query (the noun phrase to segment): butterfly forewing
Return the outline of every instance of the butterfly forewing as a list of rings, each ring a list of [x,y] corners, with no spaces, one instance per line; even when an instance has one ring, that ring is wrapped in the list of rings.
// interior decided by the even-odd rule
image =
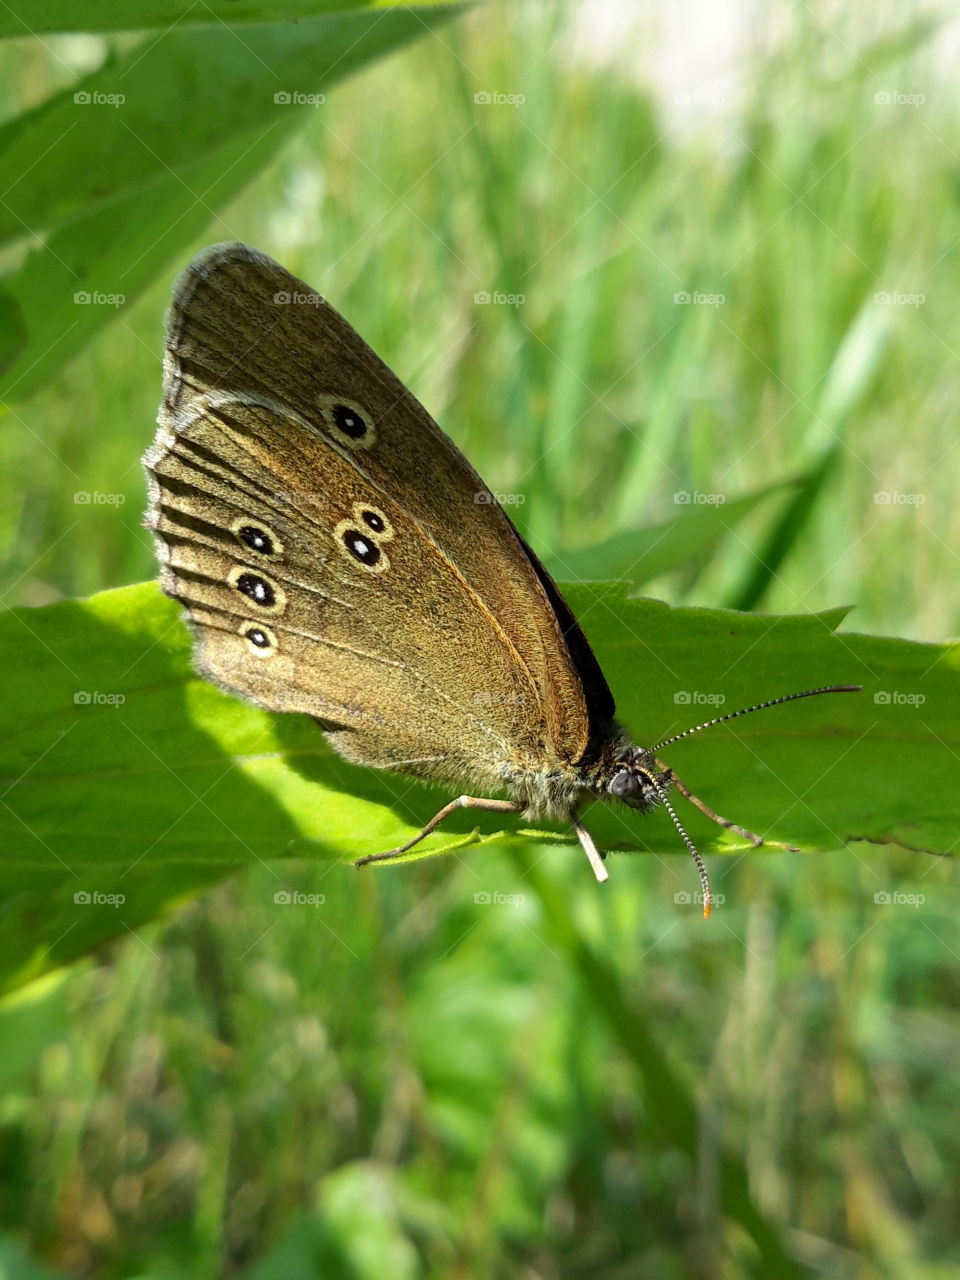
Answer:
[[[485,771],[494,783],[504,762],[577,760],[587,747],[591,726],[583,687],[555,609],[547,598],[550,585],[481,481],[413,397],[336,311],[271,260],[240,245],[210,250],[190,267],[178,288],[169,319],[164,401],[157,440],[146,461],[153,477],[150,522],[159,538],[166,590],[183,601],[197,630],[201,668],[220,683],[276,710],[301,710],[348,729],[336,739],[341,749],[369,764],[398,765],[451,780]],[[613,711],[603,676],[590,692],[602,715]]]

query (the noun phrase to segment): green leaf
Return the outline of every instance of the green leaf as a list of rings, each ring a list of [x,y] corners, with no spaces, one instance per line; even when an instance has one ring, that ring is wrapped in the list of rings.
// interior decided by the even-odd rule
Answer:
[[[191,244],[211,219],[211,211],[221,207],[269,161],[297,122],[291,119],[252,142],[247,136],[231,139],[213,158],[207,157],[151,185],[148,198],[138,191],[97,209],[53,233],[44,245],[30,252],[6,284],[20,324],[20,340],[0,384],[0,398],[10,405],[39,389],[163,271],[168,269],[181,249]],[[97,300],[112,295],[123,300],[114,304]],[[203,200],[193,199],[192,192],[203,192]]]
[[[10,913],[0,954],[0,975],[28,977],[144,919],[250,861],[306,855],[340,861],[398,845],[450,798],[448,792],[341,761],[308,717],[263,712],[204,683],[190,671],[188,636],[177,607],[149,583],[42,608],[11,611],[0,620],[0,662],[8,680],[0,717],[3,789],[0,832],[6,856],[0,880],[0,908]],[[763,711],[665,749],[666,761],[709,805],[775,843],[811,850],[839,848],[846,840],[875,840],[943,853],[954,851],[960,819],[960,649],[835,632],[845,611],[798,617],[763,617],[629,599],[624,585],[577,586],[568,590],[619,700],[621,719],[649,744],[722,711],[824,683],[863,683],[864,692],[806,701]],[[595,803],[588,811],[588,826],[607,850],[684,851],[668,818]],[[492,840],[504,821],[464,811],[424,844],[428,855],[463,845],[477,826]],[[718,828],[678,797],[684,824],[706,852],[744,848],[744,840]],[[540,823],[534,832],[510,827],[510,835],[572,841],[570,831]]]
[[[402,0],[248,0],[207,0],[200,6],[193,0],[141,0],[134,6],[127,0],[86,0],[81,8],[75,0],[32,0],[28,20],[7,7],[0,11],[0,37],[25,36],[64,32],[107,33],[118,31],[153,29],[167,30],[186,27],[249,24],[277,21],[294,22],[318,15],[350,10],[400,7]],[[419,0],[419,7],[431,7],[450,2],[446,0]]]
[[[298,23],[265,24],[241,36],[220,26],[170,34],[131,49],[46,102],[0,151],[0,162],[6,172],[23,175],[6,194],[0,214],[0,241],[47,230],[220,150],[228,136],[257,135],[289,114],[322,109],[322,105],[297,104],[297,95],[306,98],[344,78],[373,59],[424,33],[450,12],[441,10],[425,16],[409,10],[318,17]]]
[[[701,557],[768,497],[793,486],[794,482],[787,481],[768,486],[729,503],[679,506],[680,515],[659,525],[617,534],[601,543],[580,550],[558,553],[548,559],[548,566],[554,575],[565,580],[596,581],[627,578],[635,587]]]
[[[0,399],[24,398],[73,355],[190,244],[219,209],[268,162],[313,106],[296,104],[296,96],[314,97],[372,60],[402,46],[451,16],[450,8],[422,13],[406,10],[354,13],[258,27],[241,36],[223,27],[172,33],[134,48],[34,110],[0,128],[0,160],[5,172],[24,175],[12,183],[0,211],[0,242],[32,234],[43,241],[3,283],[5,292],[0,322],[0,355],[8,366],[0,383]]]

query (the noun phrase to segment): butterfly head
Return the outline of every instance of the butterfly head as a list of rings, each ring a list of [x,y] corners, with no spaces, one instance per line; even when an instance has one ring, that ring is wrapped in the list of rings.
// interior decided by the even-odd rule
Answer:
[[[640,811],[647,811],[661,802],[670,776],[659,764],[650,750],[633,747],[616,761],[604,785],[606,794]]]

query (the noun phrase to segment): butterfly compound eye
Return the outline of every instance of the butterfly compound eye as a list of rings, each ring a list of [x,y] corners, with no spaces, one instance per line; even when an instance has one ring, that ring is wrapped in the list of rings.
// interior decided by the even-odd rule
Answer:
[[[627,769],[619,769],[610,780],[607,786],[608,793],[617,798],[625,800],[637,795],[640,789],[640,783],[636,774]]]

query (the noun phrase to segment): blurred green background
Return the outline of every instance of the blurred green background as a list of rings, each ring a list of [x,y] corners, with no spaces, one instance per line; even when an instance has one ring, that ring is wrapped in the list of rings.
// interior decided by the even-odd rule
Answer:
[[[685,857],[619,859],[614,890],[598,901],[569,851],[547,848],[532,877],[508,847],[361,879],[349,868],[284,865],[281,885],[325,901],[276,911],[277,869],[249,871],[98,957],[35,985],[1,1008],[0,1276],[33,1275],[22,1247],[61,1274],[112,1276],[388,1277],[745,1276],[797,1274],[923,1278],[960,1276],[956,1061],[960,1056],[954,867],[892,848],[856,846],[803,860],[778,853],[711,862],[724,905],[709,925],[676,913],[673,894],[691,884]],[[338,86],[190,247],[239,238],[270,252],[330,298],[424,402],[495,490],[522,497],[510,514],[555,567],[591,544],[771,487],[746,520],[643,589],[670,601],[798,613],[853,602],[853,628],[934,641],[957,634],[958,172],[957,23],[898,5],[622,5],[549,2],[534,6],[484,5]],[[161,321],[173,277],[190,255],[177,252],[167,271],[44,388],[9,413],[0,442],[4,603],[37,605],[153,576],[138,458],[151,439],[160,379]],[[0,100],[13,117],[135,41],[73,36],[14,41],[1,50]],[[745,1185],[724,1188],[720,1144],[744,1164]],[[683,1098],[655,1088],[661,1058],[671,1064]],[[77,505],[77,491],[120,495],[122,503]],[[105,293],[123,292],[123,278],[90,282]]]

